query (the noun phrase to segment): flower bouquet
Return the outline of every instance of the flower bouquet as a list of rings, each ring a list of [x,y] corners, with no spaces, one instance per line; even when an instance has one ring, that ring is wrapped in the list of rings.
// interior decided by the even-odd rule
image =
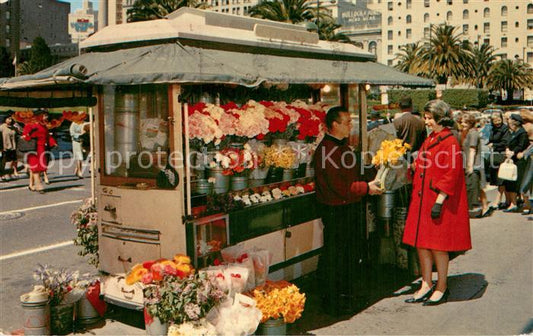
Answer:
[[[77,253],[81,256],[88,256],[89,258],[88,263],[97,267],[99,265],[98,242],[97,209],[95,204],[93,204],[90,198],[84,200],[83,204],[76,210],[70,216],[71,224],[75,225],[77,232],[77,236],[74,240],[74,244],[81,247],[81,250]]]
[[[276,281],[278,282],[267,281],[264,285],[256,287],[251,294],[252,298],[256,301],[257,307],[261,310],[262,314],[261,322],[263,323],[271,319],[275,320],[276,319],[283,318],[284,323],[293,323],[296,319],[300,318],[303,311],[306,299],[305,294],[299,292],[298,287],[286,281]]]
[[[210,168],[222,167],[223,169],[222,175],[244,175],[258,166],[259,162],[258,156],[247,143],[245,144],[243,149],[229,148],[223,150],[216,153],[214,160],[210,164]]]
[[[191,260],[188,256],[180,254],[176,254],[172,260],[164,259],[160,259],[153,261],[146,261],[141,264],[134,265],[126,277],[125,281],[127,285],[132,285],[140,281],[145,285],[157,284],[163,280],[164,276],[168,275],[170,276],[177,277],[182,279],[195,272],[191,264]]]
[[[380,181],[381,187],[384,190],[392,190],[396,181],[398,178],[399,171],[396,171],[396,169],[404,167],[405,160],[403,158],[407,151],[411,148],[409,144],[403,143],[403,141],[399,139],[393,140],[384,140],[381,144],[380,148],[372,160],[373,164],[380,167],[375,178]],[[395,170],[394,174],[390,174],[391,170]]]

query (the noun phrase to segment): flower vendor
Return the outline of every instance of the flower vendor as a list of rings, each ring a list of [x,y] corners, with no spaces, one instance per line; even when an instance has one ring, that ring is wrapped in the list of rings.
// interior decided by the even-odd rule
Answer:
[[[329,109],[325,119],[328,132],[315,151],[314,163],[316,183],[316,194],[324,227],[323,232],[323,247],[318,266],[318,273],[323,287],[325,312],[331,315],[338,315],[352,309],[354,304],[354,293],[355,281],[360,278],[360,272],[365,252],[364,234],[365,230],[363,197],[368,194],[372,195],[382,193],[377,181],[368,182],[364,181],[354,153],[347,143],[351,128],[351,116],[344,108],[336,106]]]
[[[410,298],[405,301],[411,303],[424,302],[424,305],[435,305],[445,302],[449,292],[447,288],[447,277],[449,258],[448,251],[463,251],[471,249],[471,241],[465,179],[461,147],[449,128],[453,123],[448,105],[444,101],[434,100],[427,103],[424,109],[424,115],[425,123],[432,132],[422,145],[418,156],[414,163],[413,190],[403,238],[403,243],[416,247],[421,265],[422,281],[421,288]],[[433,263],[437,266],[438,280],[434,289],[432,285],[432,271]]]

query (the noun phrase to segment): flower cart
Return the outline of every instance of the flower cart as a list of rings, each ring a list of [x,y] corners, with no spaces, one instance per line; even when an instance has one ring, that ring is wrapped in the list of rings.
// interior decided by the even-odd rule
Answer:
[[[353,145],[360,151],[366,147],[366,88],[368,84],[387,85],[433,86],[431,81],[405,74],[375,62],[375,56],[350,44],[319,41],[316,33],[308,32],[301,26],[182,7],[165,19],[108,26],[80,43],[81,55],[33,75],[14,78],[0,82],[0,102],[14,90],[29,91],[46,88],[82,87],[96,97],[95,116],[95,192],[98,199],[99,269],[109,275],[101,280],[101,293],[106,301],[139,310],[143,308],[143,288],[139,283],[127,284],[125,274],[134,264],[180,253],[190,255],[196,269],[213,263],[221,249],[239,244],[245,248],[260,248],[272,252],[270,278],[277,280],[297,278],[315,269],[322,242],[321,223],[316,212],[312,172],[306,166],[314,148],[324,131],[323,120],[328,105],[343,105],[352,113],[356,126],[353,131]],[[270,167],[266,167],[266,151],[250,153],[255,147],[249,142],[257,142],[277,153],[268,157]],[[250,177],[261,181],[254,172],[258,168],[268,170],[270,179],[250,184]],[[280,178],[274,168],[287,169]],[[236,177],[232,188],[226,177]]]

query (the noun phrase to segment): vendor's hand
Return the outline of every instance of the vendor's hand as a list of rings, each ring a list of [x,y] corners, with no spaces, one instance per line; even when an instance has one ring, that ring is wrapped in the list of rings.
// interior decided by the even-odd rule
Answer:
[[[473,173],[473,166],[467,166],[466,170],[466,174],[469,175]]]
[[[432,208],[431,211],[431,217],[432,219],[436,219],[440,218],[442,210],[442,204],[436,203],[435,203]]]
[[[524,152],[519,152],[517,155],[517,159],[522,159],[524,156]]]
[[[378,180],[375,180],[368,183],[368,185],[369,191],[367,192],[371,195],[378,195],[383,193],[383,189],[382,191],[380,184],[382,183]]]

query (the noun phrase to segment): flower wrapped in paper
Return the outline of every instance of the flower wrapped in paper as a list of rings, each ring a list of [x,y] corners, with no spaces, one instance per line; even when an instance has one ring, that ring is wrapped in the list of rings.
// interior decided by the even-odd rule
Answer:
[[[265,322],[270,319],[275,319],[282,318],[287,323],[293,323],[296,319],[300,318],[305,306],[306,296],[300,292],[298,287],[286,281],[267,281],[264,285],[256,287],[251,294],[262,313],[262,317],[261,322]]]
[[[373,165],[380,166],[376,177],[381,183],[381,188],[385,190],[394,190],[400,187],[404,184],[406,172],[406,161],[403,157],[411,147],[409,144],[403,143],[403,141],[399,139],[393,140],[384,140],[372,160]]]
[[[241,336],[253,334],[256,330],[262,317],[261,311],[257,308],[254,300],[247,296],[240,294],[236,294],[234,299],[229,298],[223,302],[218,306],[211,310],[207,316],[208,321],[215,326],[217,335],[232,336]]]

